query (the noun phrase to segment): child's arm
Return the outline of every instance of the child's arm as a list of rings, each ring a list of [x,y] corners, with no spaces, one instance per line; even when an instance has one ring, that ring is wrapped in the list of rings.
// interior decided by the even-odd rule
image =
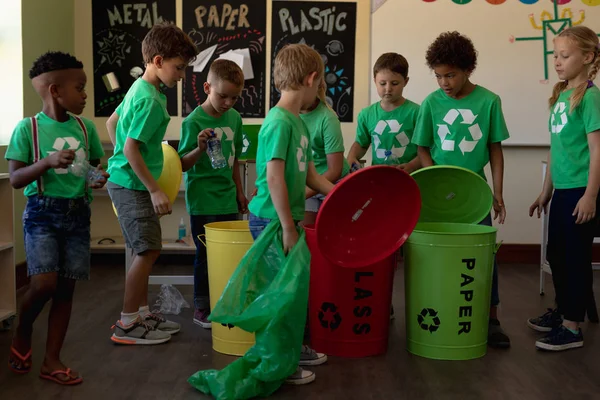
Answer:
[[[596,206],[598,193],[600,189],[600,131],[595,131],[587,135],[590,154],[590,161],[588,182],[585,193],[578,203],[573,213],[573,216],[577,216],[576,223],[579,224],[584,224],[594,219],[597,211]]]
[[[494,220],[498,219],[499,224],[504,224],[506,216],[506,210],[503,199],[503,186],[504,164],[503,152],[501,142],[489,144],[490,158],[490,164],[492,175],[494,194],[494,199],[493,206],[495,214],[494,216]]]
[[[550,166],[551,161],[550,152],[548,154],[546,172],[543,184],[542,192],[530,207],[529,211],[529,215],[531,218],[537,209],[537,217],[540,218],[542,210],[547,214],[547,206],[551,198],[554,189],[551,175]]]
[[[50,155],[31,165],[28,165],[22,161],[12,160],[8,160],[10,177],[10,182],[14,189],[20,189],[35,181],[47,171],[54,168],[66,168],[71,164],[72,164],[75,157],[75,152],[72,150],[61,150]]]
[[[117,124],[119,117],[116,111],[109,117],[109,118],[106,123],[106,126],[110,140],[114,147],[116,144],[116,130]]]
[[[326,195],[333,189],[334,185],[323,175],[318,174],[314,165],[314,162],[308,162],[307,181],[307,186],[312,189],[321,194]]]
[[[297,242],[299,237],[294,222],[289,202],[288,190],[284,175],[285,167],[285,161],[280,159],[273,159],[267,163],[267,182],[270,195],[274,206],[276,210],[283,229],[283,240],[284,250],[286,254],[294,247]]]
[[[418,156],[420,163],[423,168],[433,166],[434,164],[431,156],[430,147],[418,146]]]
[[[368,147],[365,148],[361,146],[358,142],[354,142],[350,150],[347,159],[350,166],[355,165],[353,164],[360,165],[360,159],[362,159],[365,155],[368,150]]]
[[[240,174],[239,161],[237,157],[234,158],[232,177],[236,186],[236,192],[238,207],[239,212],[242,214],[246,214],[248,211],[248,200],[245,195],[243,188]]]
[[[343,155],[342,151],[337,153],[327,154],[327,170],[321,175],[330,182],[336,182],[340,178],[343,168]],[[312,197],[318,193],[316,191],[307,187],[305,193],[305,197],[308,198]]]
[[[197,137],[197,147],[183,156],[181,159],[183,173],[192,168],[197,162],[201,155],[206,151],[208,138],[212,135],[212,128],[207,128],[200,132]]]
[[[399,168],[410,174],[415,171],[421,168],[421,162],[418,155],[417,156],[407,163],[398,165],[398,169]]]
[[[153,177],[143,159],[140,151],[140,147],[143,143],[135,139],[128,137],[126,140],[124,148],[124,154],[135,173],[150,193],[155,212],[159,215],[163,215],[170,214],[172,210],[170,202],[166,194],[162,191]]]

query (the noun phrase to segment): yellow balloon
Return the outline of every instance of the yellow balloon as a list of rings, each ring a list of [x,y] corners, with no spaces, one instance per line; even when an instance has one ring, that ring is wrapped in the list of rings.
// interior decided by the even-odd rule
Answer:
[[[162,145],[163,155],[163,169],[157,181],[160,188],[167,196],[171,204],[173,204],[179,192],[182,178],[182,168],[181,161],[177,152],[174,148],[167,144],[163,143]],[[118,217],[117,211],[113,203],[113,210]]]

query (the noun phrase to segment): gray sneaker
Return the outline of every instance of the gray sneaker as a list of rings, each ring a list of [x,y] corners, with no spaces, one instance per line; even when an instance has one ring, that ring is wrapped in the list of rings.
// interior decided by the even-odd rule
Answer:
[[[117,321],[115,325],[113,326],[114,332],[111,338],[112,341],[118,344],[131,345],[152,345],[164,343],[171,339],[171,335],[160,330],[156,330],[149,324],[145,322],[139,317],[130,327],[124,327],[120,321]]]
[[[315,372],[308,371],[298,367],[295,373],[290,376],[286,379],[285,383],[291,385],[302,385],[307,384],[313,382],[316,378]]]
[[[322,353],[318,353],[314,350],[308,346],[303,345],[301,351],[299,365],[302,366],[316,366],[324,363],[328,360],[327,355]]]
[[[155,329],[167,333],[171,335],[178,333],[181,329],[181,325],[175,322],[165,319],[162,315],[155,313],[151,313],[144,317],[144,322],[149,324]]]

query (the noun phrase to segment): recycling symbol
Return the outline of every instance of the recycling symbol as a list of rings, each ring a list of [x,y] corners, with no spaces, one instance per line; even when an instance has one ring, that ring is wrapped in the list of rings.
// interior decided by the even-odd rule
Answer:
[[[551,118],[551,132],[556,134],[560,134],[563,129],[568,122],[566,110],[566,102],[560,102],[555,105]],[[560,119],[560,121],[557,120]]]
[[[221,324],[223,327],[227,327],[230,330],[235,327],[234,325],[230,324],[221,323]]]
[[[479,125],[475,121],[478,115],[474,115],[472,111],[468,109],[450,109],[446,114],[443,120],[445,124],[438,124],[437,134],[440,138],[442,144],[441,148],[445,151],[454,151],[456,146],[455,140],[446,139],[450,136],[463,125],[467,126],[473,140],[468,140],[464,136],[458,145],[463,155],[468,152],[472,152],[483,135]],[[458,126],[454,125],[460,115],[461,120]],[[454,127],[452,131],[451,131],[450,127]]]
[[[73,137],[60,138],[60,137],[55,140],[53,147],[54,151],[47,151],[48,155],[50,155],[62,150],[76,150],[76,157],[85,157],[85,149],[79,149],[80,141]],[[55,168],[54,170],[56,174],[67,174],[68,170],[65,168]]]
[[[432,333],[438,330],[441,322],[438,316],[438,312],[431,308],[424,308],[418,316],[417,320],[421,328],[422,329],[431,333]]]
[[[243,143],[242,154],[245,155],[246,155],[247,152],[251,144],[251,143],[246,134],[244,132],[243,134]]]
[[[332,331],[336,330],[341,325],[342,319],[340,315],[337,311],[337,307],[332,303],[324,302],[321,307],[321,310],[319,310],[318,316],[321,326],[326,329],[330,329]]]
[[[373,143],[376,150],[375,155],[378,159],[384,159],[393,154],[396,158],[400,158],[404,155],[406,148],[410,142],[410,140],[404,131],[401,131],[402,125],[396,120],[380,120],[377,124],[374,130],[375,135],[373,135]],[[390,148],[385,148],[382,144],[380,136],[384,135],[384,131],[386,135],[390,134],[393,135],[393,141]]]

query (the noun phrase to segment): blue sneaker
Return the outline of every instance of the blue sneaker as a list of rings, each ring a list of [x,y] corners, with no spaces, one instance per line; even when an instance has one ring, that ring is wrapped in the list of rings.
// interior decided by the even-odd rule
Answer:
[[[555,329],[561,326],[563,321],[561,316],[556,309],[550,309],[550,307],[546,313],[538,317],[534,318],[530,318],[527,322],[527,324],[530,328],[539,332],[550,332]]]
[[[572,333],[569,329],[561,325],[560,327],[554,330],[547,336],[536,341],[536,348],[551,351],[561,351],[576,348],[583,347],[583,335],[580,329],[577,334]]]

